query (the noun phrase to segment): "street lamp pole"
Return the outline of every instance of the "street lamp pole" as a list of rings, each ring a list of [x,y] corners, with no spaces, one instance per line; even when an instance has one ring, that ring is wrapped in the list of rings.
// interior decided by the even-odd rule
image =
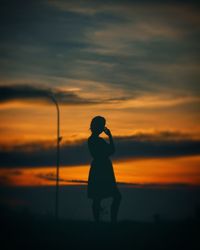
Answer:
[[[53,95],[51,95],[51,98],[55,105],[56,105],[57,115],[57,152],[56,169],[56,190],[55,207],[55,216],[57,220],[59,217],[59,173],[60,157],[60,142],[62,138],[60,135],[60,113],[59,106],[57,101]]]

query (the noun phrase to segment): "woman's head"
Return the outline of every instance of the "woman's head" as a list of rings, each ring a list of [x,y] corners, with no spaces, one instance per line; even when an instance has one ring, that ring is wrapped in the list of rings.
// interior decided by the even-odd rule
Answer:
[[[97,116],[93,118],[90,125],[90,130],[91,128],[92,133],[97,134],[99,134],[103,132],[106,122],[105,118],[100,116]]]

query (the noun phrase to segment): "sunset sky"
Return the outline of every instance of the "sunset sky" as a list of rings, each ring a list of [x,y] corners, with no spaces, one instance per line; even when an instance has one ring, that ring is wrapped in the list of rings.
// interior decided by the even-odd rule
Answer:
[[[42,186],[55,185],[56,145],[56,109],[48,95],[55,95],[60,106],[61,118],[61,162],[60,181],[61,185],[86,184],[91,159],[87,149],[87,139],[90,134],[89,128],[91,119],[97,115],[104,116],[113,135],[116,145],[116,153],[113,160],[117,181],[127,186],[132,184],[147,185],[200,185],[200,79],[200,58],[199,51],[200,19],[198,6],[190,1],[99,1],[66,1],[62,0],[20,1],[9,0],[1,3],[0,14],[0,26],[1,32],[0,49],[0,186]]]

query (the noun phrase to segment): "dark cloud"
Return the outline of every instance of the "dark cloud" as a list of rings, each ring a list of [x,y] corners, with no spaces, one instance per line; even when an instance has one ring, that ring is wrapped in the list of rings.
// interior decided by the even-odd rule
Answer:
[[[8,102],[17,100],[22,101],[33,101],[37,100],[41,102],[48,103],[50,103],[56,99],[57,100],[59,104],[68,105],[83,105],[109,103],[122,102],[127,100],[131,98],[130,97],[124,96],[107,98],[95,99],[88,99],[80,97],[76,92],[70,91],[63,91],[56,88],[45,88],[42,86],[20,85],[3,85],[1,86],[0,87],[0,104]]]
[[[125,138],[119,138],[116,140],[117,150],[117,154],[116,158],[119,159],[133,158],[164,157],[189,156],[187,155],[199,155],[200,151],[199,147],[200,145],[200,140],[194,140],[187,138],[181,138],[181,135],[176,136],[175,134],[169,132],[165,132],[162,134],[161,132],[160,136],[150,136],[146,135],[123,137]]]
[[[78,104],[89,104],[94,103],[96,102],[92,100],[92,101],[84,99],[80,97],[75,93],[71,91],[61,91],[56,89],[40,87],[33,86],[27,85],[14,85],[10,86],[0,86],[0,103],[3,103],[15,100],[24,100],[28,101],[37,99],[43,102],[51,102],[52,96],[53,96],[57,99],[59,103],[64,104],[73,104],[71,105]]]
[[[143,158],[172,157],[200,155],[200,141],[191,139],[186,135],[182,135],[177,133],[164,132],[156,135],[147,135],[143,134],[131,136],[115,137],[116,148],[116,152],[113,158],[115,160],[121,160]],[[29,167],[52,166],[56,165],[56,146],[45,146],[36,142],[35,144],[15,146],[11,149],[0,149],[0,167]],[[89,164],[91,158],[88,151],[87,144],[87,140],[80,140],[73,143],[63,143],[61,147],[61,152],[60,162],[62,166],[74,165]]]

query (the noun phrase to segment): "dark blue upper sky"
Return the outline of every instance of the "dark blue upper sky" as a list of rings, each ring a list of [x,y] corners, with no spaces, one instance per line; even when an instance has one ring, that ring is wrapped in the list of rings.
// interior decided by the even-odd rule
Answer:
[[[105,83],[107,87],[123,89],[125,95],[143,95],[147,93],[169,93],[173,95],[183,96],[187,95],[196,96],[199,92],[199,36],[200,18],[197,4],[186,1],[170,1],[166,2],[160,1],[131,1],[46,1],[4,1],[1,5],[0,25],[1,35],[0,48],[1,84],[13,82],[17,84],[29,82],[54,86],[59,86],[63,84],[60,79],[70,79],[87,80]]]

